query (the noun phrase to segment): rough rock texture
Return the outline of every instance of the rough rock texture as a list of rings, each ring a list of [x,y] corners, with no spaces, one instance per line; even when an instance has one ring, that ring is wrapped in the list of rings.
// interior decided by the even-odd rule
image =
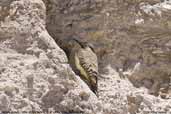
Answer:
[[[161,56],[168,56],[163,59],[169,59],[170,45],[169,40],[170,42],[170,6],[169,8],[170,1],[150,0],[81,0],[83,1],[75,0],[44,0],[47,7],[47,19],[46,23],[47,25],[47,29],[52,37],[56,40],[60,46],[62,38],[68,38],[72,35],[73,36],[77,36],[81,39],[88,41],[94,44],[96,48],[95,49],[98,55],[100,60],[99,64],[101,65],[102,71],[105,66],[109,64],[114,68],[120,68],[126,70],[133,67],[139,61],[143,60],[144,64],[148,66],[156,63],[155,61],[163,61]]]
[[[45,27],[46,12],[46,8],[42,0],[1,0],[0,3],[0,21],[0,83],[0,111],[9,111],[16,112],[20,111],[37,112],[47,111],[66,112],[82,112],[89,113],[98,112],[97,109],[101,105],[96,96],[89,90],[87,85],[77,76],[73,73],[67,62],[67,59],[65,54],[57,45],[53,39],[48,33]]]
[[[106,86],[104,91],[102,92],[106,98],[101,101],[106,101],[109,103],[108,107],[115,107],[120,106],[116,110],[122,109],[120,105],[115,106],[117,101],[114,103],[110,103],[109,104],[110,100],[104,100],[111,98],[107,90],[111,91],[113,95],[120,93],[118,84],[115,85],[115,79],[111,78],[112,74],[107,70],[108,66],[109,66],[118,71],[118,72],[123,78],[124,76],[123,74],[128,75],[128,80],[124,83],[129,83],[129,79],[133,85],[125,85],[122,83],[120,88],[129,88],[130,93],[134,94],[136,92],[135,88],[131,90],[132,86],[134,86],[141,90],[147,91],[146,95],[142,92],[140,92],[140,96],[145,97],[151,94],[164,98],[164,99],[169,98],[170,90],[170,64],[171,66],[170,45],[171,40],[170,37],[170,33],[171,27],[170,22],[170,18],[171,0],[80,0],[44,0],[47,8],[47,29],[52,37],[53,37],[59,46],[64,38],[70,38],[71,36],[75,36],[92,43],[95,45],[95,50],[98,55],[101,74],[110,78],[107,80],[100,79],[100,83],[105,83]],[[129,113],[134,113],[139,109],[140,112],[143,113],[143,109],[140,111],[141,106],[134,105],[137,103],[130,103],[127,101],[131,105],[127,107]],[[147,105],[151,108],[148,110],[152,110],[157,107],[151,105]],[[126,89],[124,89],[125,93],[121,95],[127,96]],[[104,87],[100,84],[99,91]],[[120,102],[124,103],[122,96]],[[152,97],[153,100],[158,99],[157,97]],[[115,73],[116,79],[120,79]],[[165,109],[165,105],[164,104],[161,109]],[[116,113],[123,113],[122,110]],[[156,104],[156,102],[150,101]],[[161,102],[159,100],[159,105]],[[134,107],[133,109],[129,107]],[[122,70],[124,73],[122,74]]]
[[[170,20],[171,1],[153,0],[42,0],[0,0],[0,83],[0,111],[16,111],[45,112],[49,111],[54,112],[84,112],[87,114],[144,114],[161,112],[162,113],[171,112],[171,101],[169,97],[171,90],[169,86],[170,82],[171,53],[171,40],[170,36],[171,24]],[[81,39],[93,43],[99,59],[101,78],[99,78],[99,98],[97,98],[84,82],[73,72],[68,63],[65,53],[58,47],[64,38],[70,38],[70,36],[77,36]],[[115,71],[119,71],[120,75]],[[123,73],[121,71],[128,71]]]

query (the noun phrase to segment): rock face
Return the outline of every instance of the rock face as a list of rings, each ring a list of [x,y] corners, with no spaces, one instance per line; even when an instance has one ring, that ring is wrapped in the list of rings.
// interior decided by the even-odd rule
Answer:
[[[171,28],[170,21],[170,1],[150,0],[116,0],[118,1],[110,0],[85,0],[81,1],[77,0],[44,0],[47,7],[47,29],[52,37],[53,37],[60,46],[61,40],[65,38],[69,38],[72,36],[78,36],[80,39],[88,41],[95,45],[95,50],[98,55],[99,59],[100,71],[104,74],[103,69],[109,64],[116,69],[121,69],[124,71],[131,69],[136,65],[136,63],[140,62],[144,70],[137,72],[138,74],[143,75],[143,79],[148,76],[151,71],[153,72],[150,77],[161,77],[161,81],[164,74],[167,80],[170,76],[171,57],[170,54],[171,50],[170,45],[171,40],[170,37],[170,32]],[[148,73],[139,73],[144,71]],[[134,76],[130,79],[133,80]]]
[[[132,83],[136,87],[144,87],[150,91],[146,94],[153,94],[156,96],[163,96],[163,94],[169,95],[170,71],[171,60],[170,53],[170,32],[169,32],[171,28],[170,23],[170,5],[171,1],[149,0],[116,0],[118,1],[110,0],[81,0],[83,1],[75,0],[44,0],[47,7],[47,29],[52,37],[53,37],[60,46],[61,42],[64,38],[70,38],[70,36],[77,36],[81,39],[93,43],[95,46],[95,50],[98,55],[100,68],[100,73],[105,74],[112,75],[108,69],[108,65],[115,69],[119,71],[128,71],[132,70],[131,75],[128,76],[128,78]],[[114,81],[114,79],[110,79],[108,80]],[[113,89],[109,91],[117,91]],[[115,86],[109,84],[111,87]],[[123,73],[126,74],[127,72]]]
[[[0,21],[0,79],[1,82],[0,87],[0,111],[18,111],[39,112],[43,111],[45,112],[49,111],[60,112],[81,112],[85,111],[90,113],[97,112],[96,105],[98,102],[96,97],[88,88],[79,77],[74,74],[67,62],[67,58],[65,54],[58,46],[52,37],[48,33],[45,27],[46,12],[46,8],[42,0],[2,0],[0,3]]]
[[[169,98],[169,91],[171,95],[171,90],[169,86],[170,82],[171,53],[171,41],[170,34],[171,26],[170,17],[171,1],[149,0],[42,0],[1,0],[0,3],[0,80],[0,111],[14,111],[45,112],[49,111],[54,112],[64,112],[69,113],[84,112],[87,114],[133,114],[137,113],[142,114],[153,112],[169,112],[171,108],[171,100],[165,98]],[[64,51],[60,47],[63,39],[71,36],[76,36],[83,40],[93,43],[99,59],[100,71],[102,77],[99,78],[99,99],[94,95],[87,86],[71,69]],[[121,79],[116,71],[128,71],[123,73],[124,74],[131,72],[125,79]],[[149,95],[152,93],[156,96]]]
[[[133,66],[142,59],[144,63],[148,66],[156,63],[156,61],[162,61],[168,62],[170,49],[169,45],[170,39],[170,21],[169,8],[170,1],[161,2],[160,0],[116,0],[118,1],[110,0],[81,0],[83,1],[75,0],[44,0],[47,7],[47,19],[46,23],[47,25],[47,29],[52,37],[56,40],[59,45],[61,44],[60,41],[64,38],[68,38],[71,36],[78,36],[82,39],[90,42],[94,44],[96,48],[95,50],[99,56],[101,68],[103,68],[110,63],[114,68],[121,68],[125,70]],[[164,57],[165,61],[162,57]]]

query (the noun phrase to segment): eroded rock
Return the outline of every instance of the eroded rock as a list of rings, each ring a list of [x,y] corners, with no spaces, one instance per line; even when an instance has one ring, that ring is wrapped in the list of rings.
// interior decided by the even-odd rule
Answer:
[[[147,0],[86,0],[37,0],[0,0],[0,56],[0,80],[1,84],[6,83],[0,91],[2,92],[1,108],[8,110],[31,111],[51,111],[78,112],[84,112],[88,114],[125,114],[129,112],[134,113],[147,113],[147,111],[160,111],[161,109],[165,111],[170,111],[170,99],[165,100],[148,94],[148,88],[156,91],[152,92],[164,96],[160,93],[169,93],[168,84],[168,80],[170,73],[170,18],[169,1]],[[95,50],[99,59],[100,71],[102,76],[99,80],[99,99],[94,95],[87,86],[71,69],[67,62],[67,58],[64,52],[58,46],[63,39],[72,36],[78,36],[82,39],[95,44]],[[139,70],[134,70],[133,74],[132,83],[125,77],[121,79],[115,69],[122,72],[133,69],[137,63],[141,63]],[[34,74],[34,81],[27,79],[27,76]],[[126,98],[131,94],[132,101]],[[143,101],[140,96],[137,101],[137,94],[143,97]],[[138,84],[139,89],[132,85]],[[143,89],[143,84],[146,88]]]

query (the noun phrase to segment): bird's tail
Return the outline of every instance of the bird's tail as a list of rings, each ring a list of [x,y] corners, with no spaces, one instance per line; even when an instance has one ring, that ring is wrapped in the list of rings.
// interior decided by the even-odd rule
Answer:
[[[98,95],[98,73],[97,72],[93,72],[90,78],[90,85],[91,83],[90,87],[93,92],[97,95]]]

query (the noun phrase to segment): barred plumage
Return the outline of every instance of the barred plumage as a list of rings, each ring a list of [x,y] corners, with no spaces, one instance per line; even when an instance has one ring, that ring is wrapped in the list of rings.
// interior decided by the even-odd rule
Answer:
[[[98,62],[97,57],[93,49],[85,42],[83,43],[77,40],[73,39],[68,42],[69,46],[68,46],[70,51],[68,56],[70,64],[73,69],[76,73],[80,75],[80,76],[87,84],[94,93],[97,94],[97,88],[98,72]]]
[[[85,70],[87,76],[90,83],[90,85],[89,85],[92,90],[92,91],[96,93],[97,91],[97,83],[98,67],[98,63],[96,54],[90,49],[92,48],[86,47],[85,48],[81,48],[78,52],[77,55],[80,63],[79,63],[81,67]],[[80,69],[79,65],[77,68]],[[84,75],[84,73],[81,74]]]

